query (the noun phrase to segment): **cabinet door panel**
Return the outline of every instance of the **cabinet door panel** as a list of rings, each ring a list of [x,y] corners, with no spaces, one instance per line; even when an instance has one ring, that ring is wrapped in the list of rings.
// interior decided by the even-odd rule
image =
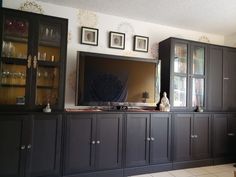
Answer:
[[[60,164],[61,141],[61,125],[62,119],[60,115],[45,115],[41,114],[43,115],[34,115],[32,122],[32,139],[31,143],[32,147],[30,149],[28,146],[27,151],[31,153],[30,154],[29,167],[29,171],[28,169],[29,176],[56,176],[59,174]]]
[[[208,72],[207,87],[207,109],[213,111],[218,111],[222,110],[222,101],[223,103],[222,96],[222,87],[223,81],[222,83],[223,71],[223,67],[222,69],[223,61],[223,49],[220,47],[212,47],[212,45],[209,49],[208,67],[207,72]]]
[[[96,131],[96,160],[96,169],[107,169],[116,168],[120,167],[121,163],[121,155],[122,125],[122,115],[120,114],[98,114],[97,117],[96,122],[97,126]]]
[[[228,153],[228,145],[227,126],[227,114],[215,114],[213,120],[213,153],[214,157],[223,157],[227,155]]]
[[[149,141],[147,141],[147,138],[149,138],[149,115],[147,114],[127,114],[126,127],[126,167],[137,166],[145,165],[149,163]]]
[[[228,118],[228,132],[227,136],[228,134],[229,144],[229,151],[230,155],[236,157],[236,150],[235,152],[236,148],[236,114],[230,114]]]
[[[94,166],[94,152],[95,144],[92,144],[92,141],[95,141],[95,138],[93,134],[92,130],[95,125],[95,122],[93,118],[93,115],[89,114],[78,114],[76,115],[67,115],[66,120],[66,125],[65,146],[64,168],[64,173],[67,174],[77,173],[79,172],[91,170]]]
[[[171,139],[170,133],[171,119],[169,114],[152,114],[151,117],[151,128],[150,132],[151,136],[150,150],[150,163],[154,164],[157,163],[162,163],[169,162],[170,160],[170,137]]]
[[[236,98],[236,91],[235,93],[236,88],[236,84],[235,80],[236,76],[236,68],[235,70],[236,62],[236,50],[225,48],[227,49],[224,49],[223,68],[223,106],[224,110],[236,110],[236,106],[235,102]]]
[[[0,176],[5,177],[22,177],[25,164],[24,165],[26,153],[25,149],[21,150],[21,146],[24,145],[25,141],[23,137],[22,136],[24,135],[23,130],[25,124],[24,119],[24,117],[18,115],[16,119],[15,117],[17,116],[9,116],[1,115],[0,122],[0,143],[1,141],[0,150]]]
[[[176,114],[174,118],[174,127],[173,131],[174,147],[174,161],[179,161],[190,160],[191,148],[190,138],[191,136],[191,120],[192,114]]]
[[[206,114],[195,114],[193,120],[193,135],[195,135],[195,138],[192,139],[192,155],[194,159],[202,159],[210,157],[210,115]]]

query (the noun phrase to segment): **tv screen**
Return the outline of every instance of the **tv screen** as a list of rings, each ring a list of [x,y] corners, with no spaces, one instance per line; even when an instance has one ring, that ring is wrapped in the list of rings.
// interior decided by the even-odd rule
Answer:
[[[90,106],[96,106],[107,105],[111,103],[122,103],[126,102],[131,103],[137,103],[156,104],[159,94],[158,90],[159,86],[159,82],[157,80],[157,61],[153,59],[145,59],[129,57],[118,56],[83,52],[79,52],[77,64],[77,105]]]

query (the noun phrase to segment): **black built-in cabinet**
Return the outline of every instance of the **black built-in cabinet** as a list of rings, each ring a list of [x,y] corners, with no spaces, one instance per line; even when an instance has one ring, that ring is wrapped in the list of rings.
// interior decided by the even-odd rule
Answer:
[[[174,38],[169,38],[159,43],[159,57],[161,61],[161,96],[165,91],[170,101],[171,110],[175,110],[192,111],[198,106],[205,108],[206,104],[206,100],[205,85],[207,78],[206,78],[207,52],[207,45],[202,43]]]
[[[67,114],[65,122],[66,127],[65,136],[65,149],[63,167],[64,165],[64,175],[67,175],[85,172],[94,171],[114,169],[121,168],[121,164],[122,146],[122,133],[123,121],[122,114]],[[85,174],[81,174],[82,176]]]
[[[63,18],[54,17],[33,13],[10,9],[5,8],[1,8],[0,15],[0,69],[0,110],[5,111],[29,111],[42,110],[49,102],[53,110],[63,111],[64,107],[65,76],[67,48],[67,34],[68,20]]]
[[[171,161],[171,115],[167,113],[154,114],[140,113],[130,113],[126,114],[125,143],[125,166],[124,175],[133,175],[147,172],[167,170],[172,168]]]
[[[214,164],[218,164],[226,162],[233,162],[236,158],[236,154],[235,150],[236,146],[236,116],[235,114],[219,113],[213,115],[213,150]]]
[[[0,139],[1,143],[0,150],[0,177],[18,177],[29,176],[33,177],[44,176],[59,176],[60,172],[61,139],[62,131],[62,117],[60,114],[46,115],[42,113],[36,114],[0,114]]]
[[[175,113],[173,119],[173,159],[174,165],[173,163],[173,168],[180,168],[187,167],[196,166],[204,164],[211,164],[211,160],[206,160],[211,158],[211,114],[181,113]]]

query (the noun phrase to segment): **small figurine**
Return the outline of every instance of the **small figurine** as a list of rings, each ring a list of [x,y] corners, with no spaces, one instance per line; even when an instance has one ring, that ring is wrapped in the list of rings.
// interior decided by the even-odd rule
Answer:
[[[48,102],[47,105],[43,110],[43,112],[47,112],[47,113],[51,112],[50,104]]]
[[[198,112],[203,112],[203,110],[200,106],[196,106],[196,109],[193,111]]]
[[[167,93],[165,92],[164,91],[163,96],[161,99],[161,102],[159,107],[160,111],[169,112],[170,110],[170,106],[169,101],[167,97]]]

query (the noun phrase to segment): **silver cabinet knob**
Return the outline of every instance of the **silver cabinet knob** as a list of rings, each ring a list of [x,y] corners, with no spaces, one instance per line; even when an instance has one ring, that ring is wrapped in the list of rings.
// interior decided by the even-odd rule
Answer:
[[[195,138],[195,135],[191,135],[191,138]]]
[[[194,138],[198,138],[198,135],[194,135]]]
[[[148,137],[147,140],[148,141],[152,140]]]
[[[99,140],[95,143],[100,144],[100,141]]]
[[[91,144],[95,144],[97,142],[93,141],[92,140]]]
[[[24,150],[26,147],[27,146],[23,145],[19,148],[22,150]]]
[[[31,149],[32,145],[30,144],[28,144],[27,149]]]
[[[235,134],[233,133],[228,133],[228,136],[235,136]]]
[[[151,137],[151,141],[154,141],[156,139],[153,137]]]

